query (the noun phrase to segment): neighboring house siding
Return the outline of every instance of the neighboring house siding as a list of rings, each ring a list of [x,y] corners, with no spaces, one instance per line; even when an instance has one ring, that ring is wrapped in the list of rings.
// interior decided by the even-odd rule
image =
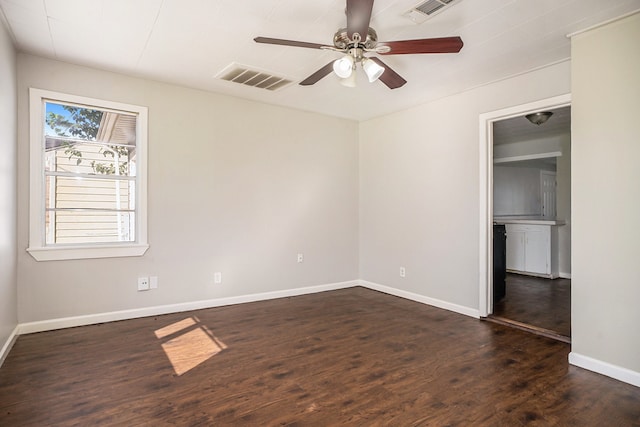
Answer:
[[[79,208],[104,209],[105,211],[90,212],[86,211],[65,211],[49,212],[47,217],[49,237],[59,244],[70,244],[130,241],[133,235],[134,213],[123,213],[109,212],[109,210],[134,208],[134,194],[132,181],[104,179],[81,179],[66,177],[49,177],[47,198],[55,197],[55,209]],[[63,147],[51,153],[55,162],[57,171],[93,174],[92,162],[109,163],[113,161],[111,157],[105,157],[98,146],[90,144],[76,144],[73,148],[82,154],[81,163],[77,164],[79,158],[67,155]]]

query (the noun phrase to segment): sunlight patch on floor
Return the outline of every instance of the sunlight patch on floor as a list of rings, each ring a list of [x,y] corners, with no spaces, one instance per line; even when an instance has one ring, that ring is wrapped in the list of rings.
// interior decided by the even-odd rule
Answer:
[[[196,325],[196,320],[193,318],[187,318],[181,321],[176,322],[165,327],[155,331],[155,334],[158,339],[161,339],[178,332],[191,326]]]
[[[163,342],[161,345],[171,364],[176,374],[179,376],[191,370],[227,348],[225,344],[215,337],[205,325],[202,325],[197,317],[193,316],[159,329],[154,332],[158,339],[171,338]]]

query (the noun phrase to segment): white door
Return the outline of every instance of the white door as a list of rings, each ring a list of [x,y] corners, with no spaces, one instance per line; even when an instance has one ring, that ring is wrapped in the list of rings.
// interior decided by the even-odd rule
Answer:
[[[542,217],[556,218],[556,173],[549,171],[541,171],[540,174],[541,194],[542,210]]]

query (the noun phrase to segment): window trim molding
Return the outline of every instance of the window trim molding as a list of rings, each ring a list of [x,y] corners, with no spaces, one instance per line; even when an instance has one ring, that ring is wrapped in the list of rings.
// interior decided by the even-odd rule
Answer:
[[[37,261],[69,260],[120,257],[142,256],[148,248],[147,221],[147,170],[148,166],[147,149],[148,127],[148,108],[146,107],[33,88],[29,88],[29,246],[26,251]],[[130,112],[137,114],[136,139],[136,147],[138,159],[136,178],[136,240],[132,242],[119,242],[104,244],[70,245],[48,246],[45,239],[45,217],[44,174],[42,140],[44,122],[43,99]]]

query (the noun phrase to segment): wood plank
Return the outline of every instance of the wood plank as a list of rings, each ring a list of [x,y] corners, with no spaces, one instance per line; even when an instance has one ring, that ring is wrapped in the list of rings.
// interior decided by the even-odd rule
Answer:
[[[361,288],[351,289],[131,320],[20,336],[0,370],[0,425],[17,426],[68,425],[290,425],[405,426],[428,425],[518,426],[523,425],[566,426],[631,426],[640,423],[640,389],[567,364],[568,344]],[[189,360],[188,370],[176,370],[171,361]],[[170,357],[164,350],[178,351]]]

